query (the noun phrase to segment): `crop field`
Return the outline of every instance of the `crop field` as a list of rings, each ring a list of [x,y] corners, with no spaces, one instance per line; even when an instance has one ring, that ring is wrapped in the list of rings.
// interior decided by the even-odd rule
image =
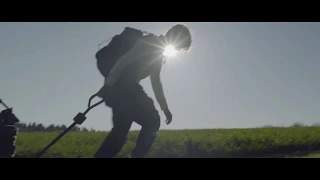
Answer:
[[[288,128],[264,128],[242,129],[214,129],[192,130],[161,130],[157,138],[148,155],[148,158],[175,158],[179,157],[186,158],[202,158],[237,157],[282,157],[299,155],[299,153],[312,153],[320,150],[320,127],[292,127]],[[48,150],[42,157],[57,158],[91,158],[109,132],[69,132]],[[20,132],[17,141],[17,155],[20,157],[32,157],[50,143],[61,132]],[[134,146],[138,135],[138,131],[130,131],[127,142],[117,157],[120,158],[125,156],[130,153]]]

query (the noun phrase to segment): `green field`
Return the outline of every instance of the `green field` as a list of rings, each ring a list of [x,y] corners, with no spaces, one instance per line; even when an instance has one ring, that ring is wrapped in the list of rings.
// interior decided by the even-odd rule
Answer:
[[[161,158],[165,157],[169,158],[184,157],[188,158],[197,157],[203,158],[214,157],[277,157],[296,156],[303,152],[312,153],[320,150],[320,127],[294,127],[290,128],[265,128],[243,129],[182,130],[161,130],[148,156],[150,158]],[[70,132],[48,150],[42,157],[58,158],[91,158],[107,134],[109,132]],[[17,142],[17,155],[21,157],[32,157],[41,150],[55,138],[61,132],[34,132],[26,133],[21,132],[18,137]],[[138,133],[137,131],[132,131],[129,135],[128,140],[118,157],[123,157],[130,153],[134,146]]]
[[[313,153],[309,154],[301,157],[304,158],[320,158],[320,153]]]

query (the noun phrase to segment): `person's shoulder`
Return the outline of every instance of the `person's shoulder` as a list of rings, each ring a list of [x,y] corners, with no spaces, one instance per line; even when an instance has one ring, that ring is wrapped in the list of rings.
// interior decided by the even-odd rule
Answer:
[[[143,37],[148,40],[158,40],[159,38],[159,37],[153,34],[149,34],[145,36],[143,36]]]
[[[159,37],[152,34],[144,36],[139,39],[139,43],[143,45],[149,46],[154,44],[158,44],[159,42]]]
[[[141,50],[150,52],[147,54],[151,55],[161,53],[163,51],[161,47],[162,47],[161,41],[160,40],[158,36],[152,35],[146,35],[139,39],[139,47],[141,47]]]

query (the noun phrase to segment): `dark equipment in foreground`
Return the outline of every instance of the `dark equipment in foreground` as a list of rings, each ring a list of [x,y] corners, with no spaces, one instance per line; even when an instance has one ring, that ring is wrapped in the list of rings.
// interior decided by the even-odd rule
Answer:
[[[16,152],[16,146],[15,144],[18,132],[18,127],[16,127],[16,123],[20,122],[18,118],[13,114],[12,109],[13,108],[9,108],[0,98],[0,104],[2,104],[6,109],[0,112],[0,158],[12,158],[15,156]]]
[[[0,124],[3,125],[13,125],[21,121],[13,114],[12,108],[9,108],[0,98],[0,104],[2,104],[6,109],[2,111],[1,110],[0,117]]]
[[[84,113],[81,113],[81,112],[76,115],[73,120],[74,120],[74,123],[73,123],[65,130],[58,136],[48,145],[40,152],[36,155],[36,158],[38,158],[42,156],[46,151],[58,141],[67,133],[74,127],[77,125],[81,125],[86,119],[86,115],[90,110],[104,102],[104,100],[102,100],[91,106],[90,107],[91,101],[96,95],[92,95],[89,100],[88,107]]]

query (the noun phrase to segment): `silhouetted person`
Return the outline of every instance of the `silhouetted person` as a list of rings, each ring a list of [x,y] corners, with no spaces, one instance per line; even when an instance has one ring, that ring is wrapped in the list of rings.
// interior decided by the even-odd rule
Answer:
[[[160,78],[161,67],[164,63],[163,54],[165,44],[171,44],[175,46],[176,50],[181,51],[186,51],[190,48],[192,40],[189,29],[183,25],[175,25],[163,36],[148,35],[140,38],[130,50],[120,58],[110,72],[108,76],[105,80],[105,84],[99,91],[97,95],[105,100],[106,104],[112,108],[113,116],[113,128],[102,144],[100,148],[94,155],[95,158],[110,158],[115,156],[122,148],[126,140],[129,131],[134,121],[142,127],[137,140],[136,145],[131,155],[132,158],[143,158],[149,151],[156,137],[160,127],[160,117],[152,99],[146,94],[139,82],[143,79],[150,77],[151,83],[157,100],[167,119],[165,124],[170,124],[172,120],[172,115],[168,107]]]
[[[19,121],[12,113],[11,109],[5,109],[7,110],[3,110],[0,114],[0,158],[12,158],[15,156],[16,150],[16,144],[15,146],[16,137],[18,133],[18,128],[14,125]]]

